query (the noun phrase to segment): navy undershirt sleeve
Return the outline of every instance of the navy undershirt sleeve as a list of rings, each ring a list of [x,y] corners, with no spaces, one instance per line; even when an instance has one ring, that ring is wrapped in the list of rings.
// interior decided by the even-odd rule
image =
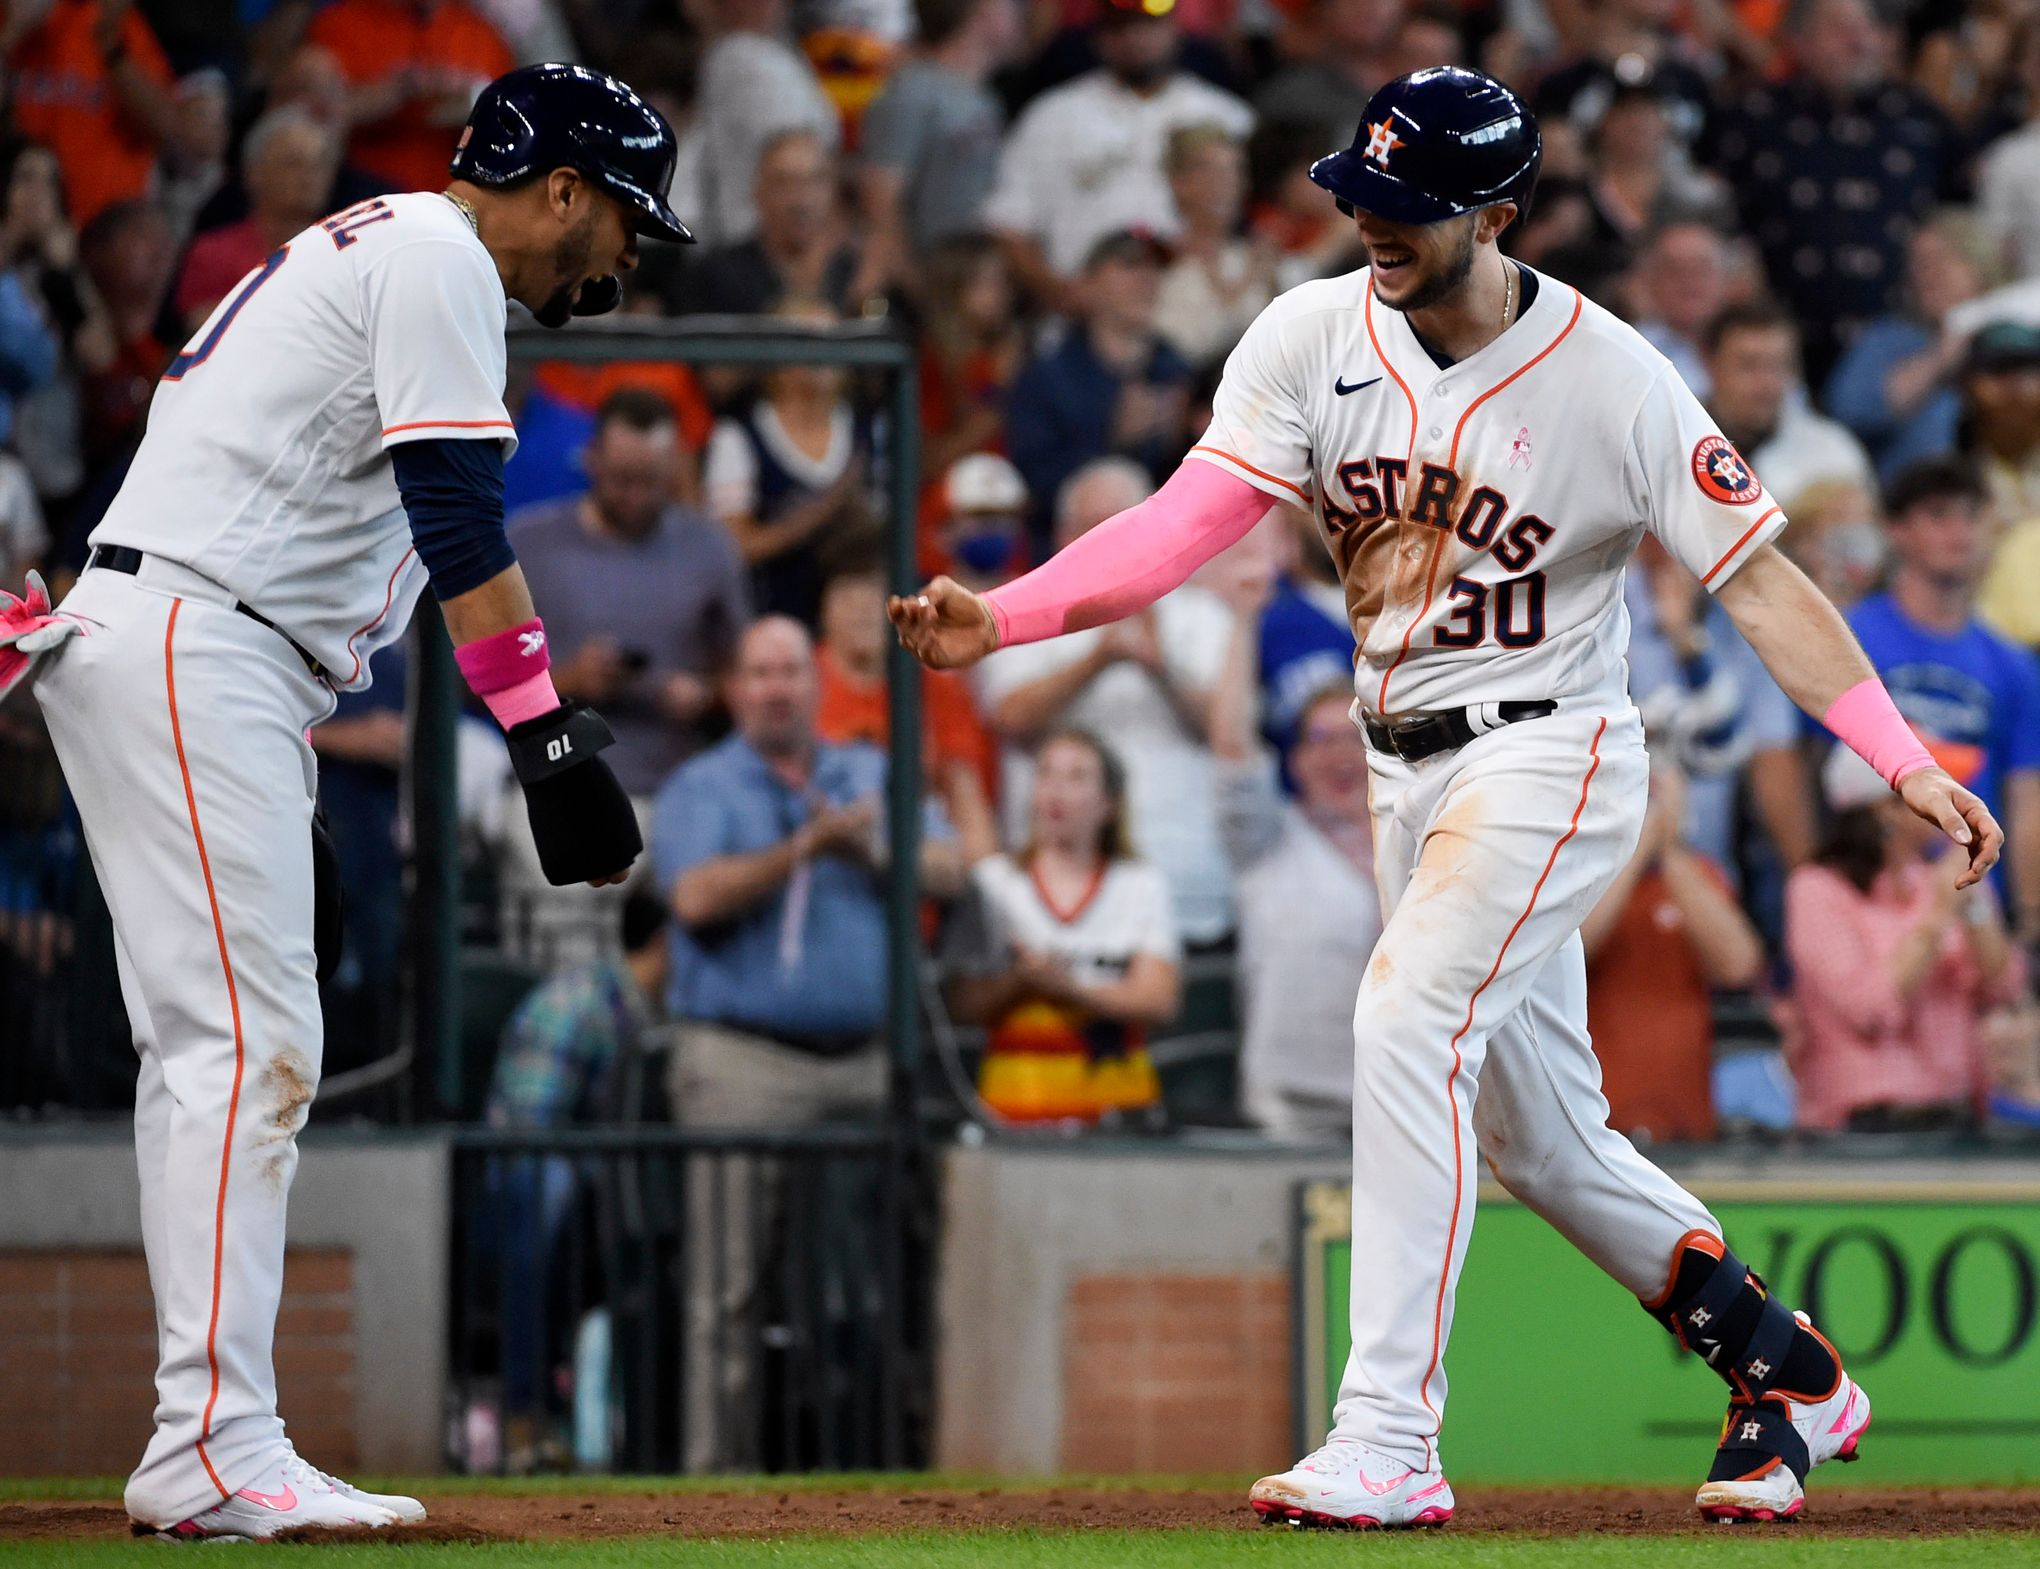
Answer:
[[[389,449],[399,490],[419,557],[427,569],[434,592],[442,600],[477,588],[516,562],[505,532],[502,445],[495,439],[428,438],[399,444]]]

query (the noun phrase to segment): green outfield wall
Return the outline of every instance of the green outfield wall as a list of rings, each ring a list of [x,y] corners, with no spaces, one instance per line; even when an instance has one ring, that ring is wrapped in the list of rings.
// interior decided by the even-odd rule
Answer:
[[[1871,1396],[1875,1417],[1860,1466],[1823,1471],[1822,1478],[1880,1484],[2022,1482],[2040,1480],[2040,1194],[2026,1183],[1962,1183],[1908,1190],[1781,1183],[1702,1189],[1737,1252],[1793,1305],[1811,1311]],[[1555,1232],[1519,1204],[1482,1194],[1445,1367],[1450,1381],[1442,1450],[1455,1479],[1501,1482],[1688,1481],[1702,1476],[1724,1412],[1724,1386]],[[1349,1348],[1350,1189],[1342,1183],[1303,1183],[1297,1191],[1297,1404],[1299,1448],[1320,1441]]]

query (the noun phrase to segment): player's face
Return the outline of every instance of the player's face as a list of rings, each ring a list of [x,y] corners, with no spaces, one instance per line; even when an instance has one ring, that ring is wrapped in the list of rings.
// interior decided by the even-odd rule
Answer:
[[[637,265],[637,239],[629,213],[618,201],[588,185],[580,187],[586,199],[576,203],[554,245],[553,262],[554,286],[543,307],[534,313],[540,321],[556,326],[564,323],[581,288],[599,279],[625,273]]]
[[[1386,307],[1403,312],[1426,310],[1447,300],[1464,287],[1472,272],[1479,214],[1470,214],[1421,225],[1395,223],[1363,210],[1356,212],[1355,223],[1368,251],[1375,297]]]

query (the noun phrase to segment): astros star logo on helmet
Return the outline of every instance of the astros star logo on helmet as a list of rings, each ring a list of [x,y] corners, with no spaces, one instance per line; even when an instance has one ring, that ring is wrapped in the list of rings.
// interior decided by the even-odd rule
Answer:
[[[1388,166],[1388,156],[1391,151],[1405,145],[1402,139],[1395,135],[1392,122],[1385,120],[1368,124],[1369,138],[1363,155],[1385,170]]]

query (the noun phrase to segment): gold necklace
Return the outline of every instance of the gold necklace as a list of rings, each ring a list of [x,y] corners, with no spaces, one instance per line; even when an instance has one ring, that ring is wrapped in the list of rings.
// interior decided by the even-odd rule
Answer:
[[[478,215],[470,203],[462,197],[449,192],[444,192],[446,197],[458,210],[474,233],[479,236]]]
[[[1501,318],[1501,330],[1506,331],[1511,321],[1515,297],[1517,270],[1514,264],[1505,259],[1505,295]]]

